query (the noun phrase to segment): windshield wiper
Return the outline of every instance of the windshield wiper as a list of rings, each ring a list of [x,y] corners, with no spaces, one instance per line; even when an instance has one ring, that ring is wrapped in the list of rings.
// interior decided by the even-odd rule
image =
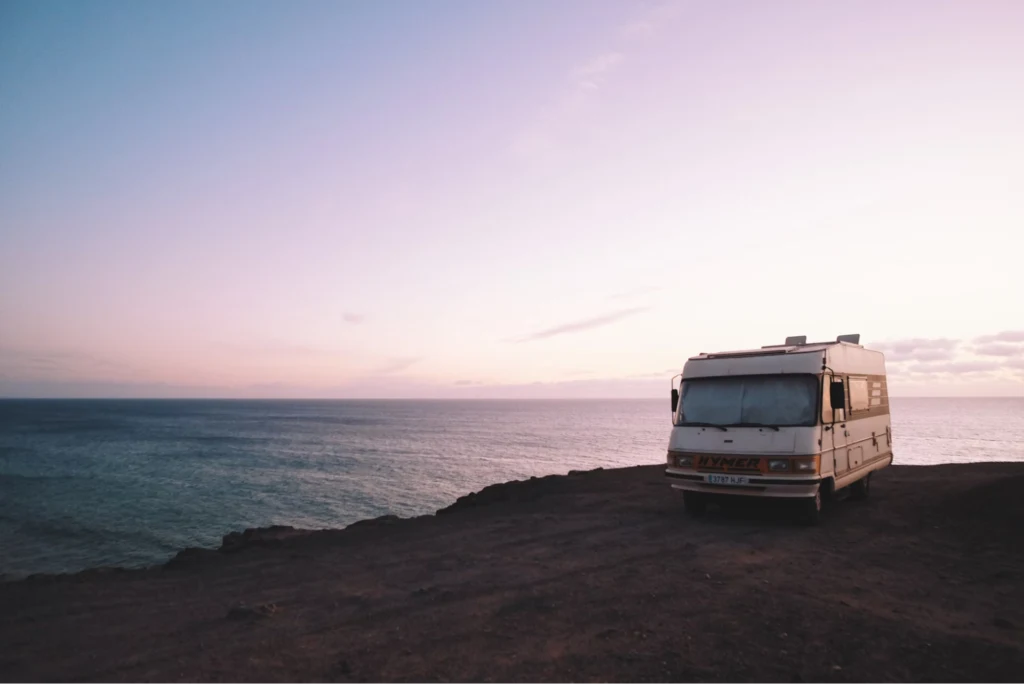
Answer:
[[[684,426],[712,427],[717,428],[723,431],[727,431],[727,427],[722,425],[706,422],[689,422],[689,421],[682,424]]]
[[[766,428],[771,429],[775,431],[780,431],[779,427],[775,425],[753,422],[742,422],[744,423],[731,424],[728,426],[733,427],[753,427]]]

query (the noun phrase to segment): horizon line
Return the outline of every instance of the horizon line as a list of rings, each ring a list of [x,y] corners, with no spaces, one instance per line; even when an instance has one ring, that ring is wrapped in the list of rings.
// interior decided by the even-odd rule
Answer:
[[[110,397],[46,396],[42,397],[22,396],[0,396],[0,401],[189,401],[602,401],[619,400],[642,401],[662,401],[662,397],[639,397],[635,396],[619,397],[608,396],[600,397],[418,397],[250,397],[233,396],[213,397]],[[1024,394],[1018,395],[971,395],[967,396],[945,395],[912,395],[888,397],[898,399],[1024,399]]]

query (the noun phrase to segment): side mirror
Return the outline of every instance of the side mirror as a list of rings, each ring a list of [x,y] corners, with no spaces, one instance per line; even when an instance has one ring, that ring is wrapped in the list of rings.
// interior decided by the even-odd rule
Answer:
[[[832,380],[830,384],[830,403],[833,411],[843,409],[845,410],[846,400],[843,380]]]
[[[678,407],[679,395],[678,389],[673,388],[671,391],[671,408],[673,415]]]

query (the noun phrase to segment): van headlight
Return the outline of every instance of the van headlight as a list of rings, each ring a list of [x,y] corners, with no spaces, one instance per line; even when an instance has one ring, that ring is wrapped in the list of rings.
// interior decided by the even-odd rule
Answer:
[[[768,461],[769,470],[775,472],[788,470],[789,466],[788,460],[782,459],[773,459]]]
[[[692,467],[693,461],[693,457],[688,455],[683,455],[676,458],[676,463],[677,467],[682,467],[687,468]]]
[[[816,463],[814,459],[809,459],[807,460],[793,460],[794,470],[797,472],[816,472]]]

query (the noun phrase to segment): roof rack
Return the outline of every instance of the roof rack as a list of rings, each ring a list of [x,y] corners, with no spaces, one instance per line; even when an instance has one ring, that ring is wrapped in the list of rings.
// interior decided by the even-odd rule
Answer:
[[[860,334],[846,334],[837,336],[835,341],[814,342],[808,343],[806,336],[791,336],[787,337],[785,343],[780,345],[764,345],[760,349],[773,349],[803,346],[819,346],[843,343],[847,343],[859,345],[860,341]]]
[[[780,355],[788,353],[788,348],[776,348],[766,352],[761,349],[749,350],[727,351],[709,353],[700,355],[708,359],[720,357],[762,356],[771,355]]]

